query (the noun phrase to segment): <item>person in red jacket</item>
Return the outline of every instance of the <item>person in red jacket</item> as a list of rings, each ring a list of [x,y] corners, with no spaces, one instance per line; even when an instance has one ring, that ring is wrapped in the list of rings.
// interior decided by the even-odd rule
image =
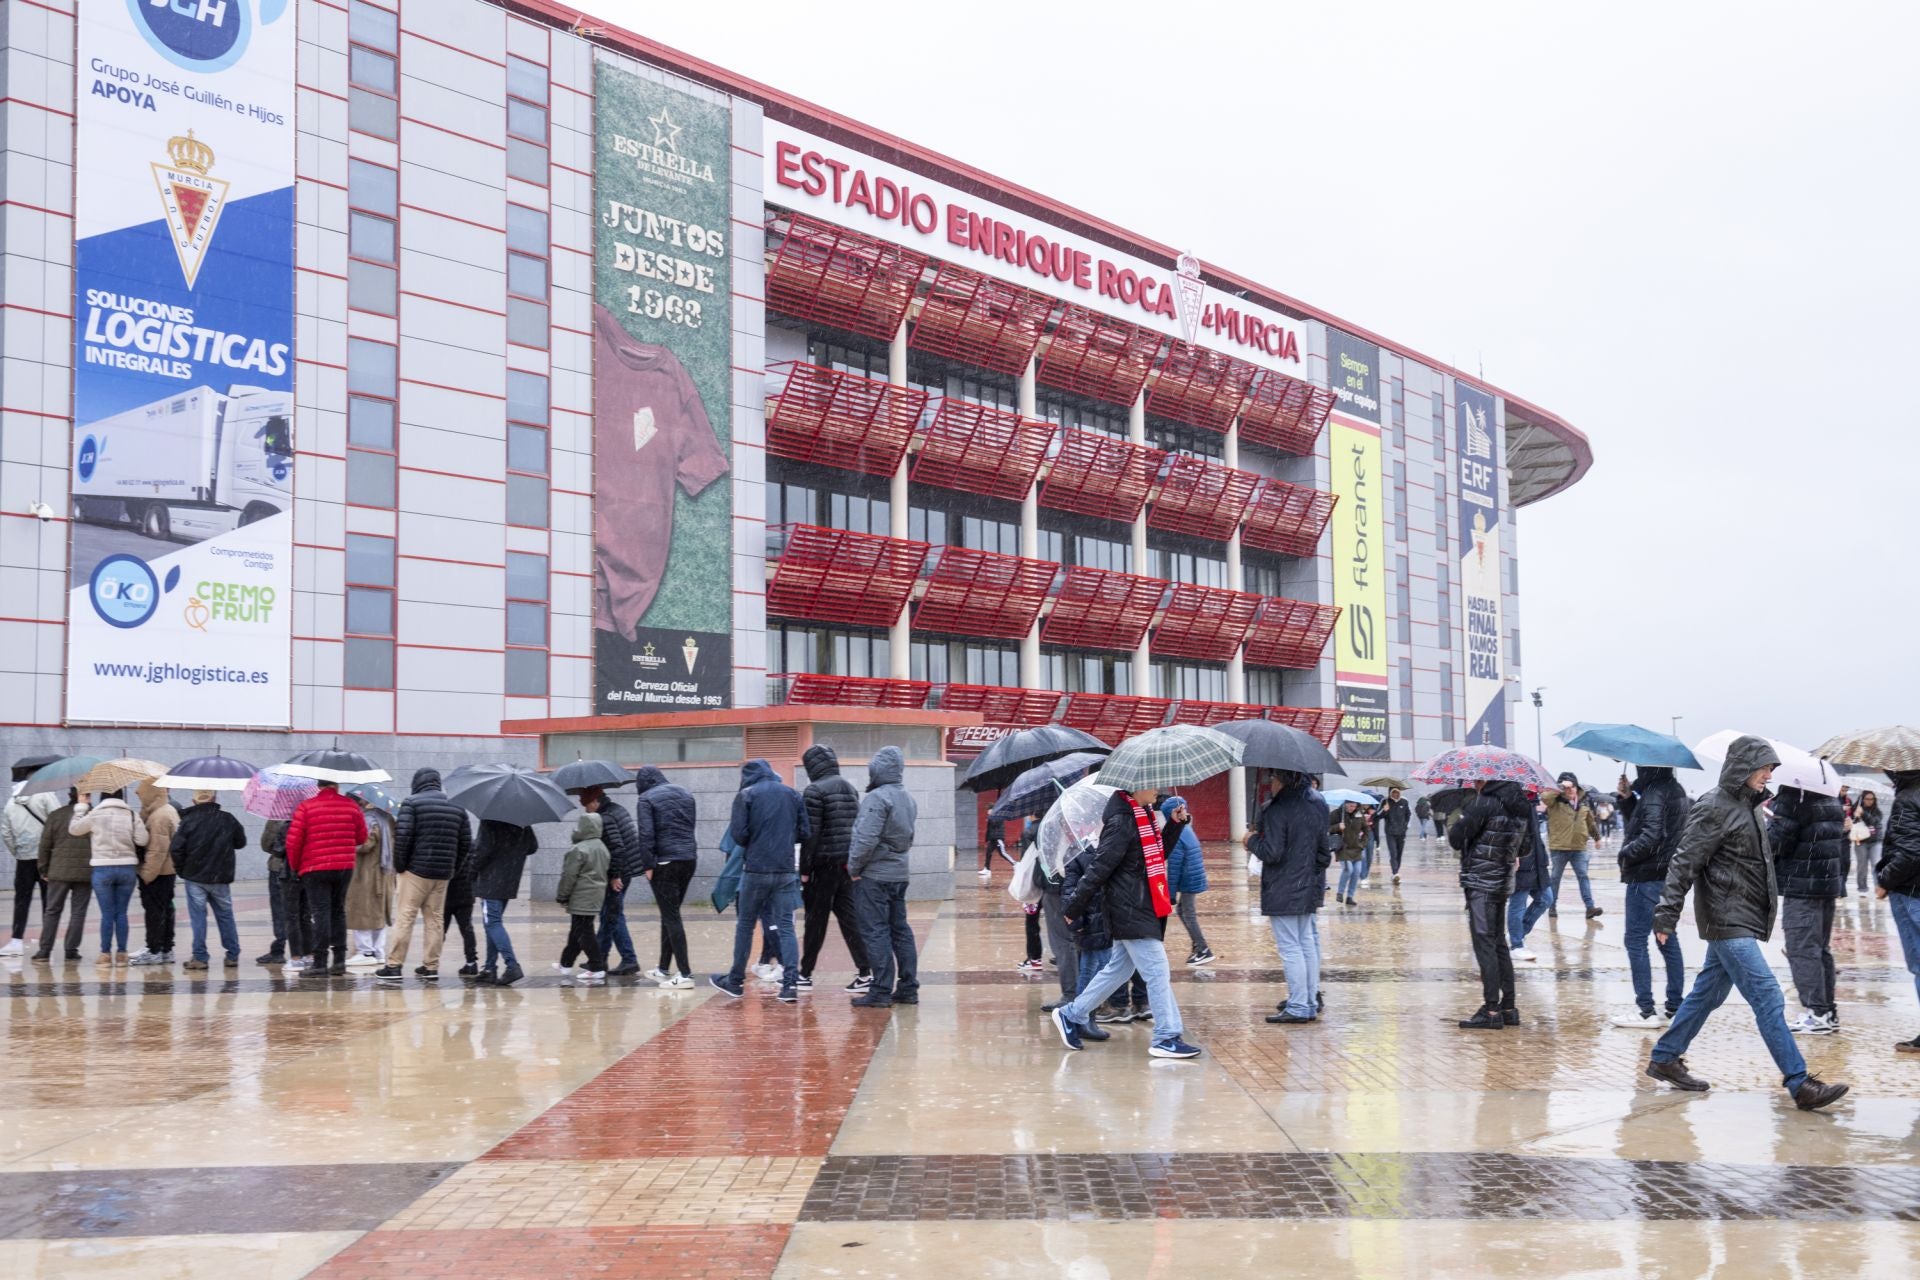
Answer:
[[[307,973],[345,976],[346,942],[345,901],[354,868],[357,848],[367,839],[367,828],[362,808],[330,782],[322,781],[316,794],[297,806],[285,835],[289,869],[298,877],[307,902],[314,961]],[[324,963],[328,947],[332,948],[332,965]]]

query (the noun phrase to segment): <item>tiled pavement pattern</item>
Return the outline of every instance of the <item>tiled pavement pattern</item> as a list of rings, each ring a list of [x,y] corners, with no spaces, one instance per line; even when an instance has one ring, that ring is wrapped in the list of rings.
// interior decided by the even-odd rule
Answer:
[[[1920,1027],[1920,1013],[1882,905],[1847,898],[1835,930],[1844,1034],[1802,1043],[1815,1068],[1857,1091],[1826,1116],[1793,1111],[1736,996],[1688,1055],[1713,1092],[1677,1095],[1640,1074],[1651,1037],[1606,1025],[1627,996],[1618,888],[1597,875],[1605,917],[1542,922],[1520,980],[1523,1028],[1494,1034],[1456,1030],[1477,990],[1448,855],[1415,841],[1402,887],[1380,876],[1355,907],[1323,912],[1327,1019],[1300,1029],[1262,1023],[1285,984],[1236,862],[1217,848],[1201,917],[1220,964],[1188,971],[1179,924],[1169,938],[1187,1036],[1207,1050],[1196,1063],[1148,1060],[1146,1026],[1115,1027],[1113,1042],[1067,1055],[1038,1014],[1056,979],[1018,974],[1020,911],[962,865],[953,902],[913,906],[922,941],[924,1003],[879,1016],[846,1007],[846,953],[832,941],[815,992],[788,1009],[761,987],[737,1003],[707,989],[575,988],[546,969],[566,923],[548,904],[517,903],[508,920],[531,977],[510,991],[469,988],[450,948],[439,987],[286,979],[249,963],[233,973],[95,969],[92,961],[0,967],[0,1037],[9,1087],[0,1097],[0,1276],[485,1276],[1210,1275],[1281,1269],[1331,1275],[1891,1275],[1911,1272],[1920,1226],[1920,1063],[1889,1050]],[[693,954],[713,968],[729,950],[731,918],[692,921]],[[264,940],[264,901],[243,894],[241,924],[251,955]],[[636,910],[635,937],[650,962],[655,924]]]

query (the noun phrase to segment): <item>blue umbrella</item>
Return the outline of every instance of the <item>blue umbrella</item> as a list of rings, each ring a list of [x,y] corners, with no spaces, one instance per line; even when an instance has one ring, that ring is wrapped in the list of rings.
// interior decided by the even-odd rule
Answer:
[[[1565,747],[1637,765],[1701,769],[1701,764],[1691,749],[1681,739],[1631,724],[1581,724],[1561,732]]]
[[[396,814],[400,804],[378,783],[363,783],[344,786],[341,789],[345,794],[364,801],[371,807],[378,808],[391,815]]]
[[[1084,776],[1088,769],[1104,759],[1104,752],[1077,752],[1026,770],[1010,784],[989,812],[989,817],[1004,819],[1044,814],[1064,789]]]
[[[1377,806],[1380,802],[1377,798],[1364,792],[1347,789],[1335,789],[1320,793],[1331,809],[1349,801],[1368,807]]]

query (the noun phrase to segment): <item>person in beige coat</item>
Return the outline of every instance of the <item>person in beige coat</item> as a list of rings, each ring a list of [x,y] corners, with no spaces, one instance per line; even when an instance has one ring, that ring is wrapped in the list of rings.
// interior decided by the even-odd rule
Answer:
[[[99,930],[100,946],[99,964],[126,963],[129,928],[128,907],[135,891],[141,847],[147,843],[148,836],[143,817],[117,795],[109,795],[91,805],[83,800],[74,807],[69,832],[89,837],[92,889],[100,908]]]
[[[356,796],[366,813],[369,838],[357,847],[354,868],[345,900],[346,923],[354,942],[353,953],[347,962],[348,968],[376,968],[384,962],[387,932],[393,921],[396,876],[393,871],[393,819],[383,810]]]
[[[176,921],[175,898],[177,875],[171,852],[172,839],[179,824],[179,814],[166,791],[149,782],[141,784],[138,791],[147,838],[138,868],[139,893],[143,909],[146,946],[144,951],[132,958],[131,963],[137,965],[172,964]]]

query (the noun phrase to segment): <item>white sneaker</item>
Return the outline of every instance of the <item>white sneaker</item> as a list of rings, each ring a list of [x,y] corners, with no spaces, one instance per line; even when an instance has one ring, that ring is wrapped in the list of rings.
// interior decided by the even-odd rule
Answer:
[[[24,954],[24,944],[22,939],[16,937],[0,949],[0,956],[19,956]]]
[[[568,978],[574,976],[575,971],[574,967],[561,964],[557,961],[552,963],[553,970],[563,978]],[[583,966],[580,972],[585,972]]]
[[[693,979],[687,975],[682,974],[663,977],[657,981],[660,988],[675,989],[681,989],[690,988],[696,985]]]
[[[161,954],[148,950],[144,950],[128,959],[128,964],[136,966],[150,966],[162,963]]]
[[[1789,1030],[1795,1034],[1827,1035],[1837,1033],[1838,1028],[1837,1023],[1830,1015],[1816,1014],[1808,1011],[1796,1022],[1789,1024]]]
[[[1362,879],[1359,883],[1359,888],[1366,888],[1370,886],[1370,880],[1366,879]]]
[[[1610,1025],[1616,1028],[1638,1030],[1658,1030],[1666,1027],[1670,1020],[1661,1012],[1657,1010],[1650,1015],[1643,1015],[1636,1009],[1613,1017],[1610,1021]]]
[[[384,962],[380,956],[364,953],[357,953],[345,961],[346,967],[350,969],[373,968],[381,967]]]
[[[783,975],[783,967],[777,963],[769,963],[762,965],[755,966],[752,971],[755,976],[763,981],[778,981]]]
[[[1523,948],[1511,950],[1510,955],[1514,961],[1525,962],[1535,962],[1537,958],[1536,954],[1528,950]]]
[[[978,873],[979,878],[983,880],[991,880],[992,871],[990,867],[982,867]]]
[[[606,973],[602,971],[583,971],[576,978],[576,985],[604,985],[606,980]]]
[[[641,976],[660,985],[667,985],[672,975],[658,966],[647,971]]]
[[[286,961],[282,967],[284,972],[299,972],[311,967],[311,960],[306,957],[292,957]]]

